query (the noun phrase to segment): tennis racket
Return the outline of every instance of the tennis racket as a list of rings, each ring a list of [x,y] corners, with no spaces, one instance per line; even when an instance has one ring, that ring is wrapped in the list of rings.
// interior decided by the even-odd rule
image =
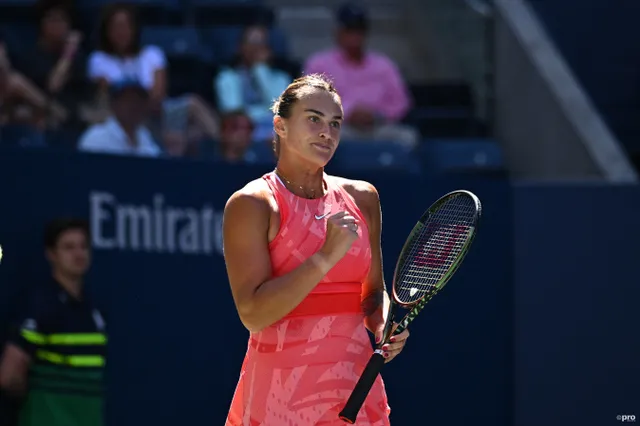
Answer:
[[[397,335],[406,329],[433,296],[444,287],[455,272],[466,255],[475,236],[477,227],[481,214],[481,203],[477,196],[467,190],[459,190],[448,193],[436,201],[422,216],[410,233],[402,249],[395,268],[389,312],[382,339],[375,350],[339,416],[345,422],[353,424],[374,382],[385,362],[382,347],[392,335]],[[393,328],[395,313],[397,306],[409,311],[395,328]]]

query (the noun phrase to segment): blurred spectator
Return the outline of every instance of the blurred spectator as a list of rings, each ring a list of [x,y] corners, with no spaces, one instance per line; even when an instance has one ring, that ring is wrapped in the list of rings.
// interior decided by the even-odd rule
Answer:
[[[146,89],[138,82],[131,80],[126,80],[110,85],[112,116],[103,123],[92,125],[82,136],[77,147],[81,151],[99,153],[153,157],[158,157],[163,153],[154,141],[150,131],[143,124],[147,117],[149,95]]]
[[[90,55],[88,69],[89,77],[102,88],[102,104],[106,107],[106,88],[115,81],[130,78],[136,79],[150,92],[150,111],[155,119],[151,124],[158,139],[183,137],[188,138],[188,126],[190,119],[208,138],[217,138],[219,130],[216,115],[199,96],[189,94],[175,98],[167,98],[167,62],[164,52],[156,46],[140,46],[140,29],[133,6],[125,4],[109,4],[105,9],[98,29],[99,49]]]
[[[267,27],[255,25],[246,27],[243,33],[237,57],[231,65],[221,70],[215,80],[218,107],[222,114],[244,109],[255,125],[253,140],[263,141],[271,138],[273,133],[272,114],[269,108],[271,104],[293,79],[284,71],[276,68],[271,64],[272,54],[269,44],[269,35]]]
[[[11,71],[7,57],[0,57],[0,142],[4,145],[11,145],[25,147],[33,147],[44,146],[46,142],[43,130],[43,109],[32,104],[24,95],[22,88],[18,84],[21,80],[19,76]]]
[[[240,110],[235,112],[231,112],[223,116],[221,126],[221,136],[215,154],[215,158],[230,163],[239,163],[244,162],[251,163],[256,161],[256,155],[250,148],[252,145],[252,137],[254,130],[254,126],[249,116]],[[255,143],[266,143],[264,140]]]
[[[20,74],[13,69],[5,47],[4,40],[0,32],[0,130],[2,130],[1,139],[5,131],[7,125],[22,125],[28,127],[32,127],[32,132],[38,132],[38,127],[44,127],[43,119],[46,114],[47,106],[51,106],[43,94],[39,91],[28,81]]]
[[[39,37],[36,45],[26,47],[15,59],[15,67],[48,98],[60,104],[49,121],[53,125],[61,124],[66,128],[78,131],[84,129],[84,124],[80,117],[82,113],[81,108],[93,99],[94,94],[90,83],[86,75],[86,55],[81,49],[82,34],[72,30],[72,11],[70,3],[63,0],[41,0],[37,5]]]
[[[20,97],[13,84],[12,77],[12,72],[9,61],[5,55],[0,54],[0,125],[11,123],[15,120],[15,106]]]
[[[410,109],[410,101],[406,85],[397,67],[390,58],[382,54],[368,50],[365,45],[370,26],[367,12],[354,4],[346,4],[339,8],[337,18],[339,27],[337,33],[337,47],[312,55],[307,61],[304,67],[305,74],[324,73],[331,78],[341,95],[346,121],[341,133],[343,139],[353,140],[362,139],[391,140],[415,146],[419,133],[413,128],[399,124]]]
[[[199,144],[193,143],[189,143],[188,139],[184,134],[177,132],[169,132],[164,134],[163,143],[163,148],[167,155],[171,157],[189,158],[198,156],[198,152]]]
[[[90,265],[89,227],[85,220],[73,219],[56,219],[48,224],[45,231],[45,255],[51,266],[51,278],[30,288],[26,308],[13,330],[5,347],[0,366],[0,386],[6,394],[22,402],[19,425],[32,426],[102,426],[103,412],[103,376],[106,352],[105,322],[100,312],[88,301],[84,291],[84,277]]]

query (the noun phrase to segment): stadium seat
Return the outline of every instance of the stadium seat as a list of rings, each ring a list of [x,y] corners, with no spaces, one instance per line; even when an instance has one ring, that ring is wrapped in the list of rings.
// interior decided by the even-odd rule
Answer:
[[[277,27],[272,27],[270,30],[270,44],[275,56],[284,58],[289,57],[289,41],[286,35],[283,30]]]
[[[37,42],[38,32],[36,25],[18,24],[13,25],[2,25],[2,34],[5,43],[10,55],[24,52],[34,48]],[[0,9],[0,13],[3,17],[4,9]]]
[[[179,25],[184,23],[185,17],[181,0],[132,0],[125,3],[133,5],[136,8],[139,20],[144,25]],[[96,28],[101,15],[101,11],[105,6],[114,2],[110,0],[82,0],[76,7],[81,18],[80,24],[84,28]]]
[[[414,109],[409,113],[404,122],[416,127],[424,137],[440,138],[445,137],[469,137],[479,135],[479,130],[475,118],[474,101],[470,85],[465,82],[453,81],[440,81],[428,84],[410,85],[410,90],[414,103]]]
[[[25,125],[6,125],[0,126],[0,145],[7,146],[14,146],[34,148],[42,147],[46,146],[45,136],[42,132],[31,126]]]
[[[201,41],[199,33],[195,28],[189,27],[161,26],[147,26],[142,29],[141,37],[143,45],[155,45],[163,49],[169,64],[169,96],[177,96],[187,93],[197,93],[209,101],[213,98],[212,87],[212,81],[214,73],[215,54],[212,48]]]
[[[420,147],[424,170],[429,174],[452,173],[464,173],[468,172],[483,173],[503,172],[505,168],[502,150],[496,141],[489,139],[455,139],[439,140],[426,140]]]
[[[473,106],[473,98],[470,85],[462,81],[452,81],[444,80],[425,84],[413,84],[409,86],[410,91],[413,97],[414,105],[418,107],[458,107],[462,106],[469,107]]]
[[[428,138],[454,138],[479,136],[481,131],[475,120],[473,109],[464,107],[419,107],[413,109],[404,120],[405,123],[413,126],[418,129],[421,135]]]
[[[216,71],[216,66],[196,58],[182,57],[172,57],[168,59],[169,65],[169,71],[168,76],[169,80],[168,89],[168,93],[171,97],[184,95],[186,93],[194,93],[199,95],[210,104],[215,104],[213,81]]]
[[[242,26],[216,26],[218,27],[202,28],[200,32],[203,42],[212,48],[216,52],[221,63],[225,64],[232,60],[235,54],[237,53],[242,30]]]
[[[246,158],[247,162],[251,164],[270,165],[275,165],[276,160],[270,143],[263,141],[256,141],[248,148]],[[201,157],[205,160],[209,160],[216,157],[215,153],[218,142],[214,140],[207,139],[202,142],[201,147]]]
[[[0,23],[4,32],[8,29],[4,25],[13,25],[17,26],[22,25],[31,25],[35,22],[33,10],[37,0],[2,0],[0,3]]]
[[[264,2],[261,0],[192,0],[192,4],[195,3],[202,5],[219,6],[261,6]]]
[[[263,22],[269,25],[274,21],[272,10],[263,5],[262,1],[256,0],[189,0],[189,13],[190,19],[196,26],[201,27],[225,25],[245,25],[257,22]]]
[[[200,30],[201,35],[204,42],[212,47],[218,55],[222,63],[229,63],[237,53],[241,39],[244,26],[236,25],[223,26],[204,28]],[[288,41],[283,31],[278,28],[274,27],[270,29],[270,42],[274,55],[281,58],[288,58]]]
[[[258,164],[275,164],[276,160],[271,143],[263,141],[257,141],[249,148],[251,158],[255,160],[253,161]]]
[[[164,52],[166,56],[170,58],[183,57],[197,58],[205,62],[213,63],[215,57],[213,49],[209,46],[201,42],[200,36],[197,30],[191,27],[161,26],[146,26],[142,29],[141,36],[142,45],[155,45],[161,48]]]
[[[2,26],[0,29],[3,32],[7,31],[5,25],[20,25],[29,24],[33,25],[35,22],[35,16],[34,12],[37,2],[36,0],[0,0],[0,23]]]
[[[414,154],[412,149],[391,141],[387,142],[383,141],[357,141],[343,140],[332,161],[331,165],[343,170],[400,170],[407,173],[419,174],[421,170],[420,162]]]

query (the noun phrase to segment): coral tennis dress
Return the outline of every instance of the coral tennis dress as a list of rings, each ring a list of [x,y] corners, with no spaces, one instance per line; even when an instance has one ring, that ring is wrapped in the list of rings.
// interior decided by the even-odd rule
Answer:
[[[344,209],[359,219],[358,238],[347,253],[296,308],[279,321],[257,333],[251,333],[245,358],[225,426],[341,426],[346,424],[338,416],[372,353],[372,349],[361,308],[361,296],[362,284],[371,266],[371,252],[366,221],[352,198],[331,176],[323,175],[328,191],[323,198],[315,199],[304,199],[289,192],[276,174],[272,172],[263,176],[270,188],[279,206],[281,222],[279,233],[269,246],[274,276],[281,276],[293,270],[321,248],[325,239],[327,217]],[[356,420],[356,426],[389,426],[389,408],[382,379],[379,375]]]

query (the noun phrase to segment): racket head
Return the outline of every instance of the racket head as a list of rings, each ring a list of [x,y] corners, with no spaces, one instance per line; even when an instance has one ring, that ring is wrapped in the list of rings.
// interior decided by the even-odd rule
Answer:
[[[426,298],[430,298],[446,285],[465,257],[475,237],[482,212],[482,206],[478,196],[467,190],[456,190],[443,195],[425,211],[408,236],[398,258],[393,278],[392,293],[395,302],[407,310]]]

